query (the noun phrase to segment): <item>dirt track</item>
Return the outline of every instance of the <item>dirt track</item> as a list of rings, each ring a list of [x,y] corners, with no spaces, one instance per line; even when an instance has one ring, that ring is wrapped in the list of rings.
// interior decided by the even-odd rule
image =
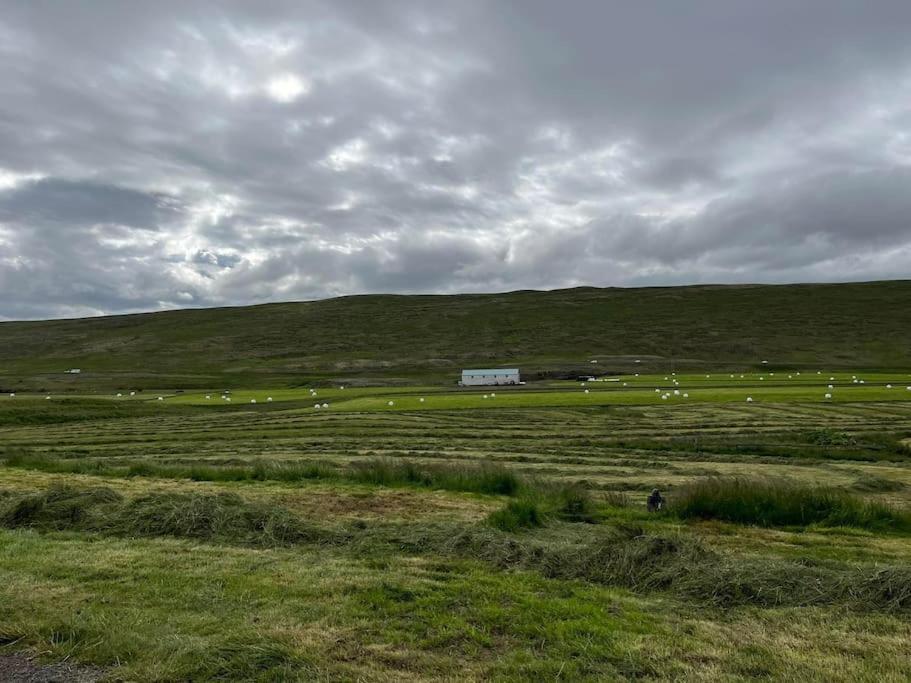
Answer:
[[[14,654],[10,655],[0,655],[0,681],[7,683],[94,683],[102,677],[103,671],[97,667],[81,666],[65,662],[45,665],[23,654]]]

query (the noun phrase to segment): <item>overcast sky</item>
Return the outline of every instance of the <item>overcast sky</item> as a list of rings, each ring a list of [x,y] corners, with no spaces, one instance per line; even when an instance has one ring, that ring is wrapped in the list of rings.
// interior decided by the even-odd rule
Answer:
[[[443,293],[575,286],[862,280],[911,277],[911,4],[908,0],[514,1],[140,2],[0,0],[0,318],[40,318],[316,298],[366,292]]]

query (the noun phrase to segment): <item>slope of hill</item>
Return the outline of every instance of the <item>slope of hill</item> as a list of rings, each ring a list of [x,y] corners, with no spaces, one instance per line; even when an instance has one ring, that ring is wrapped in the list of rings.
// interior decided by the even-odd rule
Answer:
[[[598,359],[600,371],[629,370],[637,357],[649,368],[746,366],[767,359],[776,366],[880,368],[911,368],[911,280],[852,284],[709,286],[627,289],[580,288],[545,292],[523,291],[501,294],[437,296],[364,295],[310,302],[271,304],[248,307],[175,311],[71,320],[0,323],[0,385],[14,387],[110,385],[185,386],[293,384],[322,378],[455,380],[461,366],[518,366],[527,372],[591,369],[589,359]],[[61,374],[70,366],[84,369],[81,377]]]

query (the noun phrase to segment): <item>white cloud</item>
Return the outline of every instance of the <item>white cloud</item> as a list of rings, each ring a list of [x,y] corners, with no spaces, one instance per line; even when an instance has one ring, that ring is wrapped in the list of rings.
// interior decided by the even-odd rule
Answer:
[[[6,169],[0,168],[0,191],[12,189],[25,182],[41,180],[45,176],[39,173],[17,173]]]
[[[309,84],[296,75],[289,73],[285,73],[271,78],[266,85],[266,90],[270,97],[278,102],[287,103],[292,102],[302,95],[306,94],[310,88]]]
[[[362,164],[367,160],[367,143],[361,139],[352,139],[332,149],[322,163],[330,168],[334,171],[340,172]]]

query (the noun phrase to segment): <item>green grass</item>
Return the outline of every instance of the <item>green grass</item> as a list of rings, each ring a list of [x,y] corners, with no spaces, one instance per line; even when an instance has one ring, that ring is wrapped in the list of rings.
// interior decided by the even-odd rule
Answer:
[[[911,639],[911,346],[911,282],[837,285],[592,289],[446,297],[353,297],[319,302],[0,325],[0,653],[19,651],[103,666],[109,680],[743,680],[870,681],[911,679],[906,643]],[[508,388],[457,388],[461,367],[519,366],[528,385]],[[671,502],[667,514],[647,514],[644,497],[657,486]],[[567,379],[591,373],[604,376],[586,385]]]
[[[377,459],[357,463],[350,468],[342,469],[327,463],[272,462],[259,460],[251,465],[162,465],[149,462],[115,465],[108,465],[103,462],[78,459],[54,459],[24,451],[17,451],[7,455],[3,462],[8,467],[54,473],[82,474],[109,477],[152,477],[214,482],[270,481],[285,482],[300,482],[310,480],[325,480],[346,481],[383,486],[414,486],[434,489],[500,495],[514,495],[522,488],[531,486],[510,470],[495,464],[461,465],[420,464],[405,460]]]
[[[911,374],[900,371],[861,374],[864,384],[852,382],[860,371],[803,375],[793,369],[789,374],[759,373],[691,375],[620,375],[615,381],[589,382],[584,386],[579,382],[556,381],[518,387],[448,389],[428,386],[320,388],[311,396],[312,388],[284,389],[232,389],[230,403],[214,390],[180,392],[154,391],[133,396],[110,394],[52,394],[49,401],[44,394],[17,393],[16,398],[0,398],[0,425],[53,424],[59,422],[173,413],[192,415],[203,410],[229,414],[254,412],[264,414],[290,409],[321,415],[350,412],[374,412],[381,413],[539,408],[602,408],[614,406],[659,406],[676,408],[696,404],[744,404],[753,407],[763,404],[797,403],[823,405],[851,403],[908,402],[911,398]],[[853,444],[836,440],[824,430],[818,434],[808,434],[806,443],[837,452]]]
[[[707,478],[675,491],[669,506],[670,512],[682,518],[714,519],[765,526],[803,526],[815,524],[856,527],[864,529],[911,531],[911,512],[902,511],[886,504],[866,501],[847,492],[829,487],[800,485],[781,480],[750,478]]]
[[[554,513],[561,519],[569,522],[596,523],[598,514],[596,503],[590,493],[579,485],[560,486],[556,490],[548,491]]]
[[[144,495],[128,501],[114,490],[106,487],[80,488],[56,486],[42,492],[22,495],[7,495],[0,499],[0,526],[11,528],[27,527],[46,531],[63,530],[89,531],[132,536],[168,536],[212,541],[216,540],[272,546],[318,539],[318,534],[284,508],[252,503],[235,494],[221,493],[212,495],[175,493]]]
[[[492,527],[508,532],[512,532],[544,526],[544,514],[534,501],[526,499],[509,501],[502,509],[493,512],[488,516],[487,521]]]
[[[906,487],[904,483],[872,474],[864,474],[853,483],[851,488],[856,491],[862,492],[893,493],[903,491]]]
[[[51,401],[43,400],[44,395],[32,397],[19,395],[14,400],[7,397],[0,397],[0,428],[13,426],[46,425],[74,422],[89,422],[104,419],[114,419],[157,414],[155,406],[141,404],[129,405],[116,403],[102,399],[71,399]],[[194,408],[184,408],[184,412],[192,412]]]
[[[853,385],[851,372],[766,379],[669,374],[688,392],[720,396],[747,388],[779,396],[773,400],[662,401],[651,395],[639,403],[561,403],[567,397],[643,395],[673,383],[654,373],[588,385],[555,380],[482,399],[483,392],[421,387],[321,389],[332,408],[315,410],[308,389],[289,389],[267,405],[258,389],[236,389],[234,405],[197,405],[204,392],[166,393],[167,399],[0,397],[0,414],[41,416],[0,423],[0,644],[0,652],[23,650],[103,666],[112,680],[469,680],[784,679],[797,675],[809,681],[904,680],[911,674],[904,647],[911,634],[911,536],[902,521],[911,506],[911,402],[906,399],[823,401],[798,398],[839,379],[845,392],[868,398],[901,378],[899,372],[864,373],[865,386]],[[789,522],[647,514],[644,498],[657,485],[673,505],[697,480],[787,480],[788,486],[828,492],[812,516]],[[396,401],[393,409],[348,410],[356,401]],[[467,401],[447,411],[432,404],[455,399]],[[499,399],[514,396],[530,403],[502,406]],[[425,409],[406,407],[423,395]],[[249,391],[258,401],[237,406]]]
[[[178,539],[83,538],[0,531],[0,617],[4,638],[45,653],[48,658],[99,662],[113,677],[128,680],[224,680],[265,681],[360,680],[627,680],[633,678],[705,680],[742,680],[758,674],[774,678],[800,675],[807,680],[899,680],[911,673],[904,647],[911,632],[900,615],[858,615],[811,608],[729,612],[717,627],[700,612],[691,616],[677,603],[595,585],[542,577],[536,572],[491,570],[486,564],[464,560],[377,559],[342,556],[318,547],[266,550],[200,544]],[[869,653],[858,657],[859,646]]]
[[[747,398],[752,398],[754,404],[793,402],[822,404],[835,403],[908,401],[911,396],[909,391],[867,385],[855,387],[848,387],[836,392],[830,400],[825,398],[826,389],[801,386],[789,387],[746,386],[742,387],[721,387],[706,389],[685,389],[689,397],[660,398],[667,391],[641,390],[616,391],[604,390],[593,390],[586,394],[581,390],[536,392],[532,391],[496,391],[496,398],[486,398],[476,393],[448,393],[435,395],[421,402],[419,397],[406,397],[386,396],[357,398],[331,405],[330,410],[349,412],[387,412],[474,409],[493,410],[497,409],[547,407],[594,407],[618,405],[662,405],[675,406],[697,403],[747,403]]]
[[[544,526],[550,520],[579,523],[597,523],[599,515],[598,507],[589,492],[577,485],[557,486],[536,482],[522,484],[522,498],[509,501],[504,507],[491,513],[487,518],[488,524],[502,531],[515,532]]]
[[[487,517],[485,526],[449,524],[439,527],[416,525],[395,528],[337,527],[310,524],[283,507],[252,502],[235,493],[152,493],[129,499],[110,488],[55,486],[37,493],[5,495],[0,506],[0,526],[45,531],[90,532],[108,536],[185,538],[199,541],[270,548],[312,544],[355,549],[358,554],[385,558],[395,549],[428,556],[441,555],[481,561],[497,567],[533,570],[552,578],[571,579],[630,589],[638,593],[668,592],[682,598],[720,606],[841,605],[856,608],[911,610],[911,573],[904,567],[857,568],[842,563],[825,566],[770,559],[760,561],[721,556],[682,534],[656,534],[639,525],[618,524],[579,536],[562,527],[560,539],[506,540],[486,527],[511,534],[544,526],[544,511],[531,499],[514,500]]]
[[[854,284],[763,286],[706,286],[629,289],[576,288],[570,290],[448,296],[355,296],[316,302],[273,304],[253,307],[178,311],[79,320],[0,323],[0,366],[5,374],[2,389],[126,389],[170,386],[174,389],[277,386],[292,387],[312,382],[332,384],[358,379],[414,383],[421,378],[444,384],[455,383],[461,367],[518,366],[530,377],[549,377],[598,369],[606,371],[716,369],[755,367],[767,359],[769,372],[782,367],[911,368],[911,351],[905,341],[911,333],[911,282],[898,281]],[[81,375],[62,375],[71,366],[84,369]]]
[[[477,466],[430,465],[387,459],[376,459],[363,463],[357,463],[350,477],[355,481],[387,486],[392,485],[415,485],[430,488],[446,490],[505,495],[514,495],[523,484],[515,472],[498,465],[484,464]]]

